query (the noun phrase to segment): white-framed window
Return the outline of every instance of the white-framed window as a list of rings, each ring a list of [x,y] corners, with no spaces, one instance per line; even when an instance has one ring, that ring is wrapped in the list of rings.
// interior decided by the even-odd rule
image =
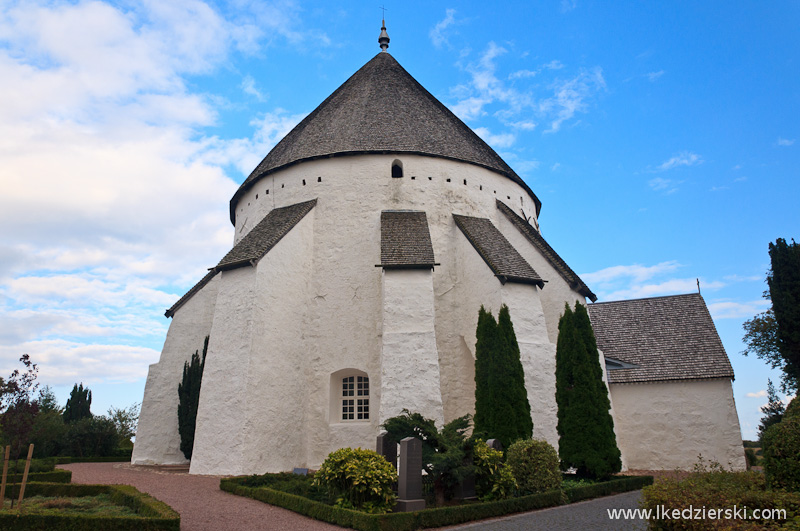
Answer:
[[[369,379],[367,376],[355,375],[346,376],[341,379],[341,420],[346,421],[369,420]]]

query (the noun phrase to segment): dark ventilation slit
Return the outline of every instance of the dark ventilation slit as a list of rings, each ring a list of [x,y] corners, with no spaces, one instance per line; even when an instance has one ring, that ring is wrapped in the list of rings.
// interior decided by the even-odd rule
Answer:
[[[256,199],[258,199],[259,195],[260,194],[256,194]]]
[[[479,190],[483,191],[482,190],[482,185],[480,185],[479,188]]]
[[[465,185],[467,185],[467,181],[465,178],[463,181],[464,186]]]
[[[432,176],[429,176],[428,179],[430,181],[432,181]]]
[[[284,188],[285,186],[285,184],[283,184],[282,183],[281,188]]]
[[[304,178],[302,181],[302,185],[304,186],[306,185],[306,181]]]
[[[265,195],[269,195],[269,189],[266,189]]]
[[[403,166],[400,160],[396,159],[392,164],[391,169],[391,178],[403,178]]]
[[[417,178],[415,176],[411,176],[411,180],[415,180]]]
[[[447,177],[446,182],[451,182],[451,180],[452,179],[448,178]]]
[[[320,175],[317,180],[317,182],[322,182],[322,179]]]

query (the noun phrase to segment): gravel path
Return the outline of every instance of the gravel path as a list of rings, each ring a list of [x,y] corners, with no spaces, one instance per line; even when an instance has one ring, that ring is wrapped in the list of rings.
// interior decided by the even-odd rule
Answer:
[[[134,467],[127,463],[79,463],[58,466],[73,472],[72,482],[88,484],[124,484],[131,485],[166,503],[180,513],[182,531],[273,530],[342,530],[342,528],[305,517],[284,509],[246,498],[232,495],[219,490],[219,476],[201,476],[149,467]],[[638,507],[641,491],[627,493],[578,503],[459,526],[445,529],[501,531],[590,529],[595,530],[644,530],[648,527],[641,521],[611,521],[607,514],[606,508],[634,509]]]
[[[284,509],[254,500],[229,494],[218,489],[220,477],[194,475],[156,470],[149,467],[133,467],[127,463],[78,463],[58,466],[73,472],[72,482],[88,484],[127,484],[151,495],[169,505],[181,514],[181,531],[271,530],[343,530],[339,527],[314,520]]]

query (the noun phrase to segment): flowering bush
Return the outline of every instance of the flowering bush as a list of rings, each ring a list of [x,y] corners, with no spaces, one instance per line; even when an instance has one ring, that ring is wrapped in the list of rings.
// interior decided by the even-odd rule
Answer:
[[[392,490],[392,485],[397,479],[397,473],[389,462],[374,451],[362,449],[343,448],[329,454],[314,477],[313,484],[327,487],[332,496],[336,498],[335,506],[376,514],[382,514],[391,510],[395,501],[395,495]]]
[[[534,439],[518,440],[510,446],[507,452],[507,460],[510,465],[519,488],[521,494],[531,494],[560,488],[562,479],[559,467],[559,459],[555,449],[550,444],[543,440]]]

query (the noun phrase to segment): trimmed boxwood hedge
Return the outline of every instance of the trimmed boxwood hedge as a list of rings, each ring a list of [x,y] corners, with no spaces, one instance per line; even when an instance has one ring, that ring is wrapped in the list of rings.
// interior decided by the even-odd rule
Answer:
[[[62,531],[113,530],[128,531],[152,531],[159,530],[180,531],[180,515],[166,504],[128,485],[90,485],[55,483],[31,483],[26,486],[25,497],[42,496],[55,497],[59,496],[68,497],[95,496],[101,494],[108,494],[113,502],[126,506],[136,511],[140,517],[105,517],[93,515],[53,515],[19,514],[15,511],[0,511],[0,529],[14,529],[20,531],[42,531],[56,529]],[[19,487],[7,489],[7,497],[12,498],[18,496]]]
[[[622,477],[606,482],[585,486],[551,491],[498,501],[429,509],[413,512],[375,515],[334,507],[299,496],[263,487],[249,487],[243,486],[250,476],[221,479],[220,490],[285,508],[315,519],[364,531],[408,531],[421,528],[438,527],[561,505],[580,500],[639,489],[652,484],[653,478],[649,476],[633,477]]]
[[[27,481],[31,483],[35,482],[50,483],[71,483],[72,471],[59,469],[47,472],[31,473],[28,474]],[[7,483],[21,483],[24,473],[18,474],[8,474]]]

